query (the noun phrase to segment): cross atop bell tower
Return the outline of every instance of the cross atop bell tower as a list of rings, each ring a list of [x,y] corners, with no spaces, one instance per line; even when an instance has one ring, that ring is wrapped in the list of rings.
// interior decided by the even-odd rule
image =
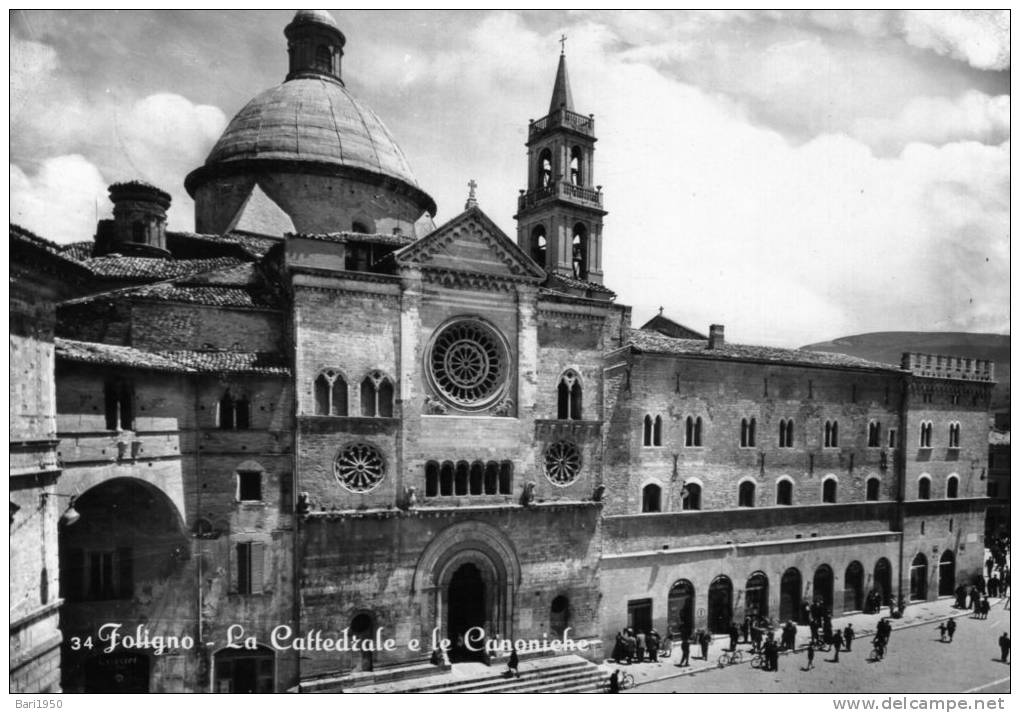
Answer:
[[[549,273],[601,285],[603,281],[602,260],[602,220],[604,215],[601,186],[595,186],[593,174],[594,135],[594,114],[584,115],[575,112],[566,61],[565,35],[560,38],[561,50],[548,113],[544,118],[530,121],[528,132],[528,189],[522,190],[517,203],[518,244]]]

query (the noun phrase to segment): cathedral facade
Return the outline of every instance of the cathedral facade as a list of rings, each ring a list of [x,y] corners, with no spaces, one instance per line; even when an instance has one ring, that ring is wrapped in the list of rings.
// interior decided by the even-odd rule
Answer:
[[[99,221],[94,239],[59,247],[12,225],[12,315],[24,314],[12,343],[12,452],[12,483],[12,548],[19,552],[12,599],[12,689],[79,691],[284,691],[429,661],[433,636],[454,641],[476,626],[490,638],[591,640],[588,656],[599,658],[620,628],[707,628],[719,634],[746,614],[795,620],[815,600],[837,613],[865,609],[866,599],[924,601],[948,594],[981,570],[988,405],[993,376],[989,362],[917,354],[894,366],[829,354],[729,344],[719,324],[702,334],[659,316],[638,330],[604,281],[602,187],[595,184],[595,119],[574,109],[565,56],[560,56],[547,115],[528,124],[528,186],[518,197],[516,240],[501,231],[469,196],[464,212],[436,227],[436,208],[383,123],[343,83],[344,35],[328,13],[300,10],[285,30],[290,67],[283,84],[256,97],[234,117],[204,163],[184,179],[196,207],[196,233],[167,230],[168,194],[140,181],[112,185],[113,219]],[[293,643],[308,635],[373,637],[378,630],[401,644],[389,652],[306,651]],[[138,646],[104,650],[97,622],[116,623]],[[48,669],[46,679],[21,674]]]

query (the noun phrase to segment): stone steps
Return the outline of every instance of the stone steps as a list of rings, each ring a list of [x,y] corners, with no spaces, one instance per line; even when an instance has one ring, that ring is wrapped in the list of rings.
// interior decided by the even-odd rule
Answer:
[[[577,656],[567,655],[532,660],[521,664],[519,677],[509,678],[504,675],[505,668],[497,664],[469,678],[457,678],[453,676],[440,676],[441,680],[436,680],[436,676],[416,680],[412,679],[377,685],[362,686],[345,689],[350,693],[516,693],[597,692],[607,674],[595,665]]]

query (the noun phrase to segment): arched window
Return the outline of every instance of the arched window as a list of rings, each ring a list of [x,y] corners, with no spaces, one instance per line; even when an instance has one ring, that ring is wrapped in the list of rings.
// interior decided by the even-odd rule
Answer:
[[[249,428],[250,420],[250,404],[246,397],[235,398],[227,388],[218,404],[218,425],[220,429],[227,430]]]
[[[574,370],[568,370],[561,376],[558,388],[558,419],[565,419],[578,420],[582,418],[582,394],[580,378]]]
[[[880,482],[879,478],[875,477],[867,478],[866,485],[866,501],[875,501],[879,500]]]
[[[552,154],[549,149],[545,149],[540,153],[537,167],[538,173],[538,179],[537,183],[540,188],[547,188],[551,186],[553,178],[552,171]]]
[[[572,247],[572,256],[573,274],[576,279],[586,280],[588,276],[588,229],[581,223],[576,223],[573,230]]]
[[[919,443],[919,447],[924,448],[930,448],[932,444],[932,435],[933,425],[931,421],[922,421],[920,424]]]
[[[480,461],[473,461],[470,467],[469,482],[469,495],[479,495],[483,494],[484,484],[484,464]]]
[[[779,425],[779,447],[784,448],[789,448],[793,446],[793,419],[781,419]]]
[[[569,172],[570,183],[576,186],[580,186],[583,184],[581,160],[582,156],[580,147],[575,146],[571,148]]]
[[[547,250],[547,244],[546,231],[544,225],[538,225],[532,230],[531,239],[531,256],[534,261],[539,264],[542,268],[546,268]]]
[[[868,423],[868,447],[879,447],[880,443],[880,422],[873,420]]]
[[[107,381],[104,388],[106,430],[131,430],[133,426],[133,389],[131,383],[121,380]]]
[[[960,440],[960,426],[959,422],[954,422],[949,424],[949,443],[948,447],[954,449],[959,448]]]
[[[493,460],[486,463],[484,479],[484,491],[486,495],[499,494],[499,464]]]
[[[315,397],[315,411],[317,415],[348,416],[348,404],[347,383],[338,371],[329,369],[319,374],[315,381],[314,387]]]
[[[755,447],[756,418],[751,418],[749,419],[745,418],[741,420],[740,447]]]
[[[732,619],[732,609],[733,587],[730,579],[724,575],[719,575],[709,585],[708,604],[708,627],[712,633],[721,634],[728,632]]]
[[[738,488],[738,507],[755,507],[755,496],[756,486],[754,482],[750,481],[742,481]]]
[[[694,447],[702,447],[702,421],[701,417],[696,417],[694,425]]]
[[[698,482],[691,481],[687,481],[683,486],[681,490],[681,510],[701,510],[702,488]]]
[[[132,241],[135,243],[146,243],[145,228],[144,223],[140,221],[136,221],[132,223]]]
[[[646,513],[653,512],[661,512],[661,487],[653,482],[644,486],[642,493],[642,512]]]
[[[439,489],[440,467],[436,461],[428,461],[425,466],[425,478],[426,482],[425,497],[434,497],[439,495]]]
[[[658,415],[654,418],[653,429],[653,445],[658,446],[662,446],[662,417]]]
[[[776,488],[776,505],[792,505],[793,497],[793,482],[788,478],[784,478],[777,481]]]
[[[929,500],[931,497],[931,481],[930,477],[926,475],[922,475],[918,480],[918,499],[923,500]]]
[[[837,503],[837,479],[833,476],[829,476],[823,481],[822,488],[822,503]]]
[[[939,561],[939,596],[950,596],[954,594],[955,586],[955,556],[952,550],[945,550],[942,554]]]
[[[325,45],[317,45],[315,52],[315,65],[316,69],[327,72],[332,72],[332,54],[329,47]]]
[[[947,499],[954,499],[958,498],[959,482],[959,478],[955,474],[950,476],[947,478],[946,491],[946,495]]]
[[[824,429],[824,447],[838,447],[838,422],[834,420],[830,421],[826,421]]]
[[[694,422],[693,417],[689,416],[685,419],[684,440],[684,446],[689,447],[693,446]]]
[[[643,446],[652,446],[652,439],[653,421],[651,415],[645,415],[643,423]]]
[[[454,483],[454,495],[467,495],[469,491],[469,483],[470,467],[468,461],[459,461],[456,463]]]
[[[511,461],[503,461],[500,463],[499,478],[499,494],[506,495],[512,494],[513,464]]]
[[[379,371],[374,371],[365,377],[361,384],[361,416],[366,417],[378,417],[391,418],[393,414],[394,389],[391,381]]]
[[[450,496],[454,494],[455,467],[453,462],[449,461],[443,461],[440,471],[440,486],[439,493],[443,496]]]

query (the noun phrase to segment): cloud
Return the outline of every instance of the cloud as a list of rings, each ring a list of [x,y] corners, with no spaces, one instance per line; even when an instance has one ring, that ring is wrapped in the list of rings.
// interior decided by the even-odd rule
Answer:
[[[976,91],[969,91],[954,100],[941,97],[918,97],[911,100],[895,118],[864,117],[857,120],[851,132],[857,138],[882,151],[900,150],[908,143],[917,142],[938,145],[960,141],[976,141],[988,144],[999,144],[1010,136],[1010,97],[1006,95],[993,97]]]
[[[14,164],[10,165],[10,189],[11,221],[55,242],[64,243],[90,239],[95,233],[97,206],[101,212],[108,203],[107,182],[96,167],[81,155],[71,154],[43,160],[34,174],[30,175]]]
[[[193,203],[183,188],[183,178],[187,172],[202,164],[209,150],[226,125],[226,117],[219,107],[194,103],[179,94],[155,93],[132,99],[128,90],[91,92],[59,73],[60,59],[53,47],[37,42],[12,40],[12,98],[18,97],[11,110],[12,162],[21,167],[35,166],[47,158],[79,154],[111,182],[135,179],[145,180],[169,192],[173,200],[168,222],[173,229],[190,229],[193,225]],[[104,199],[100,204],[101,217],[109,214],[110,203]],[[77,239],[83,239],[92,235],[95,229],[90,229]]]
[[[904,38],[909,44],[964,61],[977,68],[988,70],[1007,70],[1010,66],[1010,16],[1007,10],[904,11],[902,33]]]

